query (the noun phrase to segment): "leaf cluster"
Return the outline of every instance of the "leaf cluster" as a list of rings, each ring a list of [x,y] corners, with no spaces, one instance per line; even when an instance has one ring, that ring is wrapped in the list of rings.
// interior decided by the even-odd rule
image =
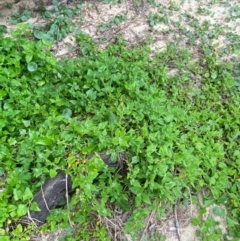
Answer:
[[[127,16],[125,15],[120,15],[122,14],[118,15],[115,16],[107,22],[105,22],[101,23],[100,28],[99,26],[99,30],[100,32],[104,32],[108,29],[109,29],[113,27],[113,25],[118,25],[122,22],[126,20],[127,20]]]
[[[79,4],[74,8],[68,8],[59,4],[58,1],[53,1],[54,5],[53,4],[53,9],[51,10],[42,9],[41,15],[42,13],[43,18],[47,20],[47,24],[41,25],[37,25],[35,26],[30,24],[30,28],[32,28],[34,37],[39,40],[42,40],[53,43],[55,41],[62,41],[66,36],[74,31],[75,27],[75,25],[72,20],[73,17],[80,15],[80,13],[81,5]]]
[[[104,217],[111,215],[110,203],[114,203],[125,210],[134,209],[131,217],[125,227],[125,231],[135,237],[138,229],[142,228],[141,220],[154,208],[160,216],[165,212],[159,206],[159,202],[174,203],[176,199],[187,198],[190,189],[196,192],[207,187],[211,192],[210,199],[231,207],[227,218],[230,234],[239,237],[238,227],[239,215],[239,173],[240,169],[239,134],[239,94],[231,66],[222,65],[216,62],[215,56],[206,55],[205,64],[209,69],[208,74],[200,66],[192,64],[192,58],[187,50],[177,50],[172,42],[165,52],[161,52],[150,58],[151,50],[145,45],[129,48],[121,38],[103,50],[98,50],[92,39],[84,34],[76,36],[82,55],[76,59],[58,60],[48,51],[49,47],[41,41],[30,42],[23,38],[0,38],[0,112],[0,129],[1,133],[0,142],[1,173],[5,178],[5,190],[0,193],[1,201],[0,233],[6,237],[18,238],[24,232],[21,226],[17,226],[11,233],[11,222],[26,214],[31,198],[48,176],[56,174],[58,169],[62,169],[72,176],[73,184],[76,194],[72,196],[69,204],[71,221],[76,225],[81,223],[81,228],[77,232],[76,237],[86,240],[93,236],[100,240],[106,240],[106,230],[99,220],[95,226],[95,230],[89,231],[89,223],[93,221],[95,216]],[[86,155],[107,150],[115,160],[118,153],[127,153],[128,157],[127,163],[128,167],[127,175],[121,176],[115,169],[105,166],[96,154],[88,162]],[[60,219],[64,228],[69,229],[67,210],[56,209],[49,217],[49,223],[43,226],[43,230],[55,230]],[[168,75],[168,66],[170,62],[179,67],[179,75],[173,76]],[[201,88],[196,87],[191,77],[194,72],[201,76]],[[69,236],[74,235],[71,229]]]

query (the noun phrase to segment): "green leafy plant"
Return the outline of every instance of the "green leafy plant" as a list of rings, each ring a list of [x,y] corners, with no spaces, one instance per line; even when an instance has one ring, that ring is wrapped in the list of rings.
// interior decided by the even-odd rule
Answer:
[[[15,13],[11,18],[11,23],[13,24],[17,24],[22,22],[26,22],[31,16],[32,15],[31,11],[27,10],[26,10],[21,14],[18,12]]]
[[[7,33],[7,26],[3,25],[0,25],[0,37],[3,37],[4,34]]]
[[[50,47],[45,40],[64,37],[56,33],[69,23],[58,15],[52,24],[52,32],[45,35],[34,29],[35,37],[41,41],[29,41],[30,33],[19,30],[12,33],[13,37],[0,38],[0,107],[1,111],[0,124],[0,154],[1,164],[0,171],[1,185],[4,189],[0,194],[1,201],[0,234],[7,240],[28,240],[33,229],[31,225],[27,228],[15,224],[16,220],[27,213],[29,206],[33,210],[39,210],[36,204],[29,205],[33,196],[49,176],[53,177],[59,170],[63,170],[72,177],[74,191],[66,209],[59,208],[52,211],[46,223],[41,227],[41,231],[56,230],[60,225],[66,232],[66,240],[89,240],[93,237],[99,240],[110,240],[102,220],[112,214],[111,204],[132,212],[124,228],[125,232],[135,239],[139,238],[139,230],[143,228],[142,220],[154,209],[160,217],[164,215],[165,207],[159,207],[159,203],[173,204],[177,200],[187,199],[186,189],[196,193],[204,188],[209,191],[204,200],[204,205],[215,203],[219,205],[214,210],[215,215],[225,218],[228,224],[229,235],[239,239],[239,186],[240,157],[239,148],[239,88],[238,61],[226,63],[219,60],[215,47],[204,38],[200,49],[202,54],[201,61],[196,61],[190,51],[183,48],[179,49],[174,42],[170,42],[164,51],[158,52],[153,56],[148,42],[130,48],[120,36],[115,42],[100,51],[92,38],[82,33],[76,36],[79,47],[80,56],[74,59],[58,60],[49,51]],[[212,218],[205,219],[195,218],[191,222],[199,228],[199,234],[205,240],[220,240],[223,235],[219,229],[217,221]],[[123,152],[127,154],[127,171],[123,174],[105,165],[96,153],[107,150],[114,160]],[[189,20],[196,31],[192,33],[182,29],[188,36],[198,38],[209,29],[207,21],[202,25],[193,18]],[[178,69],[178,75],[170,75],[168,69],[170,65]],[[200,77],[200,85],[192,80],[193,73]],[[220,208],[221,203],[228,207],[227,212]],[[118,17],[113,19],[117,25],[122,19]],[[202,207],[199,214],[204,215],[205,207]],[[94,153],[90,161],[85,156]],[[150,20],[155,24],[155,18],[152,14]],[[175,26],[181,26],[180,20]],[[236,44],[234,52],[239,50]]]
[[[149,25],[151,29],[152,30],[155,25],[162,22],[166,24],[168,24],[168,16],[165,14],[162,15],[162,16],[159,14],[150,12],[148,18]]]
[[[42,10],[42,14],[45,18],[49,20],[49,23],[43,26],[32,26],[33,30],[33,33],[36,39],[48,41],[46,42],[54,42],[55,40],[60,41],[64,39],[68,34],[73,32],[75,28],[75,24],[72,22],[71,18],[79,14],[80,8],[81,8],[80,4],[77,8],[70,9],[72,8],[67,8],[59,4],[58,1],[54,1],[54,8],[52,11],[48,11]]]
[[[104,32],[108,29],[112,28],[113,25],[117,25],[121,23],[123,21],[127,20],[127,16],[125,15],[117,15],[115,16],[109,21],[105,23],[101,23],[101,25],[99,29],[100,32]]]

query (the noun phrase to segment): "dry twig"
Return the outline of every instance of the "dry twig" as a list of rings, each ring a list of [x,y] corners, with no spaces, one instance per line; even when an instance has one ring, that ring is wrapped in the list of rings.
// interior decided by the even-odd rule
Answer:
[[[72,228],[73,228],[72,225],[69,212],[69,205],[68,190],[68,176],[66,173],[66,183],[65,181],[66,187],[66,195],[67,209],[69,223],[71,227]]]
[[[46,207],[49,212],[50,212],[50,210],[46,201],[44,192],[42,188],[42,184],[41,186],[41,190],[43,199]]]
[[[180,231],[179,228],[180,230],[177,214],[177,210],[178,200],[176,200],[176,203],[174,205],[174,214],[175,224],[177,235],[179,241],[183,241],[181,239]]]
[[[140,241],[142,241],[145,233],[146,233],[148,227],[151,219],[153,215],[154,211],[152,211],[148,219],[147,223],[143,232],[141,236]]]

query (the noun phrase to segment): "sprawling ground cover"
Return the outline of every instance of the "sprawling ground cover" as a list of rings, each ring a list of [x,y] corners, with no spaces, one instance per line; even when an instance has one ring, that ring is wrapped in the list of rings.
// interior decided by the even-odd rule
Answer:
[[[73,178],[73,186],[76,191],[65,205],[66,209],[57,209],[52,212],[42,230],[57,230],[59,223],[66,232],[66,240],[107,240],[114,239],[114,228],[118,239],[125,240],[164,240],[164,236],[157,230],[151,232],[142,220],[154,213],[156,222],[161,220],[172,206],[181,206],[200,203],[199,215],[191,219],[192,224],[198,227],[198,235],[201,240],[239,239],[239,173],[240,169],[239,132],[240,120],[239,115],[239,67],[238,56],[233,56],[227,61],[222,57],[224,52],[219,52],[209,39],[197,35],[203,42],[197,42],[199,54],[192,52],[195,45],[190,43],[191,48],[179,48],[176,42],[170,41],[164,50],[150,50],[154,43],[151,38],[131,47],[120,37],[113,43],[101,50],[91,37],[82,33],[76,36],[79,54],[76,58],[57,60],[50,52],[50,46],[41,41],[29,41],[31,34],[22,30],[13,32],[13,37],[0,38],[0,77],[0,99],[1,107],[0,122],[1,134],[0,138],[1,180],[1,204],[0,232],[3,240],[27,240],[33,233],[31,225],[27,229],[15,224],[16,220],[27,213],[29,207],[36,211],[38,207],[30,200],[49,176],[55,176],[59,169],[66,171]],[[122,176],[112,168],[106,167],[96,155],[91,161],[86,161],[86,155],[108,149],[114,159],[119,152],[128,153],[128,172]],[[217,220],[213,218],[204,218],[207,208],[210,204],[216,204],[212,212],[226,221],[227,232],[220,229]],[[122,215],[122,226],[114,227],[110,225],[112,217],[117,214],[116,207],[125,212],[126,218]],[[235,35],[230,35],[235,53],[239,53]],[[205,25],[195,25],[199,35],[205,31],[201,26]]]

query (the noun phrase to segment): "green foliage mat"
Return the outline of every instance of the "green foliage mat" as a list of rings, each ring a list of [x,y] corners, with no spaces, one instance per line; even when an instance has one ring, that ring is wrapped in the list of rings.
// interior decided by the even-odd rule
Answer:
[[[11,223],[27,213],[30,201],[48,176],[54,177],[60,168],[70,174],[77,194],[72,196],[67,210],[56,210],[49,216],[48,223],[43,226],[43,230],[49,229],[55,230],[60,220],[64,228],[69,228],[68,215],[74,224],[82,223],[76,238],[86,240],[93,236],[100,240],[106,240],[107,234],[106,228],[97,223],[95,233],[87,228],[96,211],[99,216],[107,216],[112,213],[105,203],[112,202],[126,210],[134,206],[134,211],[125,228],[127,233],[134,235],[143,225],[141,221],[151,210],[158,208],[160,214],[165,208],[159,208],[159,202],[171,202],[189,197],[189,190],[195,192],[207,187],[212,193],[203,200],[206,205],[213,202],[229,207],[226,218],[230,235],[240,238],[239,227],[240,152],[239,148],[240,138],[240,97],[236,78],[231,64],[219,64],[214,53],[205,55],[198,64],[187,50],[177,50],[171,42],[165,52],[157,53],[153,58],[147,43],[141,46],[129,48],[121,38],[104,50],[98,50],[96,45],[88,36],[81,34],[77,36],[80,48],[80,57],[74,59],[58,60],[48,51],[49,47],[41,42],[31,42],[15,32],[14,38],[0,38],[0,153],[1,167],[0,172],[5,189],[0,194],[0,235],[6,240],[25,240],[31,231],[23,229],[21,225],[15,227]],[[115,159],[118,153],[125,151],[128,155],[128,174],[124,178],[105,166],[97,156],[87,162],[84,156],[107,149]],[[175,76],[169,75],[169,65],[179,70]],[[30,207],[33,211],[39,209],[33,202]]]

